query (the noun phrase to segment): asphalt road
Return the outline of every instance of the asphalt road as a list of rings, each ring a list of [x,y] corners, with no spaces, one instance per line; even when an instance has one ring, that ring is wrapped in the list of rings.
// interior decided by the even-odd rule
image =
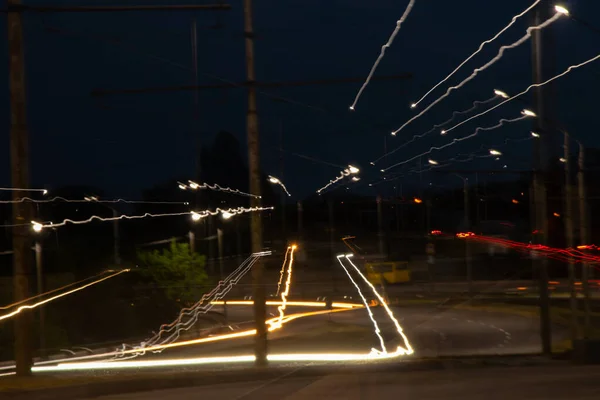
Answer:
[[[287,400],[342,399],[354,400],[365,399],[472,400],[486,399],[491,400],[519,399],[536,400],[596,400],[600,391],[600,366],[581,367],[569,366],[530,366],[528,367],[507,367],[476,369],[456,369],[421,371],[387,372],[356,374],[333,373],[324,377],[296,377],[292,374],[276,380],[244,383],[224,384],[102,397],[97,399],[106,400],[170,400],[212,399],[227,400],[251,400],[278,399]]]

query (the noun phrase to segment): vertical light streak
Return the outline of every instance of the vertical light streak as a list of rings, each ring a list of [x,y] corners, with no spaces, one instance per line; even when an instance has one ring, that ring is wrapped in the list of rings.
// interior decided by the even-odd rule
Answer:
[[[569,66],[566,70],[559,74],[543,82],[530,85],[526,89],[519,93],[507,99],[495,106],[485,111],[471,117],[461,122],[446,130],[447,133],[470,121],[486,114],[517,98],[518,98],[529,92],[531,89],[543,86],[556,80],[568,74],[574,70],[600,59],[600,53],[594,57],[587,60],[581,63]]]
[[[346,254],[345,257],[367,285],[370,287],[376,297],[378,298],[380,303],[394,324],[398,333],[402,338],[406,347],[400,348],[397,350],[406,354],[413,354],[414,351],[402,329],[398,321],[393,314],[386,302],[373,285],[362,273],[356,265],[352,262],[350,258],[353,257],[353,254]]]
[[[376,60],[369,73],[365,81],[359,90],[352,104],[349,108],[351,110],[355,110],[356,105],[360,97],[372,78],[374,73],[385,54],[386,49],[391,46],[400,29],[402,24],[406,19],[410,13],[414,5],[416,0],[410,0],[410,1],[400,19],[396,21],[396,26],[388,40],[381,48],[380,54]]]
[[[468,57],[460,64],[448,75],[433,87],[418,100],[412,104],[416,107],[430,94],[437,88],[444,83],[469,61],[475,56],[480,53],[484,46],[493,42],[494,41],[507,30],[521,17],[527,13],[537,5],[541,0],[536,0],[532,5],[519,14],[515,15],[511,20],[509,24],[507,25],[494,36],[492,38],[485,41],[481,43],[477,50]]]
[[[294,253],[296,246],[294,245],[289,247],[290,251],[289,262],[287,272],[287,276],[286,280],[285,289],[283,293],[281,294],[282,304],[278,307],[279,315],[278,319],[271,323],[269,330],[277,329],[282,327],[283,322],[284,314],[287,304],[287,297],[289,294],[291,283],[293,267],[294,257]]]
[[[131,271],[128,269],[124,269],[103,278],[94,281],[84,285],[63,293],[56,295],[42,301],[35,303],[31,305],[25,305],[18,308],[14,311],[10,313],[0,316],[0,321],[10,318],[20,313],[21,311],[26,310],[33,309],[70,294],[77,292],[94,285],[119,275],[126,272]]]
[[[358,293],[361,298],[363,303],[372,322],[374,329],[376,335],[380,341],[381,351],[374,348],[370,349],[372,353],[386,354],[387,351],[383,337],[382,337],[380,329],[367,300],[361,290],[359,286],[356,282],[352,277],[350,273],[346,267],[340,259],[345,255],[338,255],[337,259],[353,285],[354,285]]]
[[[494,64],[500,59],[501,59],[506,49],[511,49],[519,46],[531,37],[531,32],[534,30],[540,30],[544,28],[559,19],[564,14],[556,12],[554,16],[548,19],[541,24],[527,28],[527,33],[517,41],[509,45],[501,47],[497,55],[491,60],[480,68],[476,68],[471,75],[455,86],[450,87],[444,94],[433,102],[417,115],[410,119],[394,132],[393,130],[392,135],[395,135],[411,123],[423,115],[437,104],[450,95],[451,92],[460,88],[477,76],[479,72],[483,71]]]
[[[474,101],[472,106],[468,109],[461,111],[454,111],[451,118],[439,124],[435,124],[431,129],[424,133],[419,135],[414,135],[413,138],[399,146],[393,150],[385,154],[370,163],[374,164],[378,162],[385,157],[393,154],[410,144],[414,142],[418,139],[422,138],[428,135],[438,129],[452,122],[459,115],[466,114],[473,111],[478,108],[479,105],[483,105],[491,102],[502,97],[496,94],[488,99],[481,101]]]
[[[384,172],[388,170],[415,160],[420,157],[430,154],[435,150],[441,150],[461,142],[472,138],[478,135],[479,131],[490,131],[502,127],[506,123],[512,123],[520,121],[531,117],[528,115],[523,115],[519,117],[512,119],[502,119],[495,125],[488,127],[479,127],[475,129],[474,133],[464,137],[458,138],[453,139],[452,141],[441,146],[433,146],[427,151],[413,157],[409,159],[395,164],[383,170]],[[445,131],[449,133],[449,130]]]
[[[287,265],[288,255],[290,252],[291,248],[289,246],[286,250],[283,263],[280,272],[280,277],[278,282],[276,296],[278,296],[280,291],[281,283],[283,282],[283,278],[285,271]]]

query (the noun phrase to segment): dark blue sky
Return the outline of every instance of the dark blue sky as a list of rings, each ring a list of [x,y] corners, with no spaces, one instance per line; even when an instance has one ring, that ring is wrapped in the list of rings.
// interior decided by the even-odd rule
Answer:
[[[192,176],[196,162],[192,92],[114,96],[99,100],[89,96],[92,89],[114,89],[191,84],[190,22],[197,17],[200,84],[220,83],[211,76],[241,83],[245,78],[242,0],[231,0],[231,12],[122,13],[118,14],[29,14],[25,17],[27,78],[32,159],[32,181],[37,185],[84,184],[98,186],[115,195],[139,198],[139,189],[176,177]],[[500,2],[419,0],[380,66],[377,75],[415,74],[412,80],[370,84],[353,114],[347,110],[361,84],[327,85],[263,90],[297,103],[275,102],[263,94],[258,99],[264,172],[279,176],[279,129],[283,125],[285,149],[342,165],[353,163],[368,171],[370,161],[383,153],[383,137],[415,114],[407,106],[455,67],[484,40],[492,36],[533,1],[507,0]],[[366,76],[409,0],[284,0],[255,0],[255,14],[257,79],[270,82]],[[531,84],[530,42],[507,52],[502,60],[388,142],[389,150],[451,116],[452,111],[469,108],[472,101],[487,99],[495,87],[513,94]],[[600,65],[590,65],[561,80],[557,87],[559,119],[589,146],[600,146],[595,95],[600,79]],[[200,128],[203,141],[209,141],[221,129],[234,133],[245,147],[245,92],[241,89],[200,92]],[[599,36],[564,18],[550,27],[556,36],[556,71],[597,55]],[[308,195],[339,173],[338,169],[286,154],[285,182],[292,193],[300,198]],[[480,135],[481,137],[434,155],[441,160],[510,138],[527,137],[532,124],[524,122]],[[500,45],[510,43],[523,35],[530,18],[524,18],[448,82],[457,83],[496,54]],[[477,126],[494,124],[500,118],[517,116],[523,105],[516,102],[457,130],[456,137],[468,134]],[[576,0],[562,2],[575,14],[599,26],[600,2]],[[397,152],[389,162],[401,161],[449,140],[434,134]],[[8,145],[7,80],[1,87],[3,139]],[[524,160],[530,156],[530,142],[506,150]],[[10,185],[7,145],[0,180],[2,185]],[[84,4],[71,1],[28,0],[27,4]],[[493,161],[471,163],[472,168],[493,168]],[[530,166],[523,162],[508,167],[521,170]],[[443,93],[445,86],[429,97],[429,102]],[[6,40],[2,40],[0,51],[6,55]],[[224,25],[218,30],[208,28],[218,22]],[[435,175],[436,182],[443,185],[444,176]],[[6,57],[0,73],[6,75]],[[152,4],[131,0],[127,4]],[[96,4],[116,4],[103,1],[92,1]]]

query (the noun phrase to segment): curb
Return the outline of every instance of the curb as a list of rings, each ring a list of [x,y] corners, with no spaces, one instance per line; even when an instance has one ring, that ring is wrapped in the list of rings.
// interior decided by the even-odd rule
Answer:
[[[466,368],[528,366],[537,366],[544,365],[563,366],[565,362],[555,361],[537,356],[519,356],[452,358],[430,359],[391,363],[386,361],[350,366],[339,363],[314,366],[294,366],[271,368],[262,370],[252,369],[246,369],[231,371],[211,371],[182,372],[173,377],[173,371],[156,373],[152,375],[134,376],[130,379],[125,376],[112,382],[105,380],[65,387],[30,390],[16,390],[0,392],[0,399],[29,400],[60,400],[83,399],[110,395],[189,387],[199,387],[208,385],[270,380],[287,377],[319,377],[334,373],[338,374],[342,373],[347,374],[401,371],[423,371],[445,369]]]

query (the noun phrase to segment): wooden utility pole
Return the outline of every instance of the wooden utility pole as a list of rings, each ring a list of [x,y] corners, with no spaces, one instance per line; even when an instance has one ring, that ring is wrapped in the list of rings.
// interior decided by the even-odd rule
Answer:
[[[579,146],[578,173],[577,172],[578,186],[579,217],[580,231],[580,244],[590,244],[588,204],[587,203],[584,171],[585,163],[585,151],[583,146],[580,141]],[[591,270],[589,263],[583,261],[582,266],[581,278],[583,289],[584,321],[583,339],[589,339],[591,334],[591,321],[590,316],[591,312],[589,279]]]
[[[565,199],[565,228],[566,244],[569,249],[574,248],[573,200],[571,182],[570,159],[570,138],[567,132],[563,132],[564,138],[564,159],[565,187],[564,191]],[[574,258],[570,256],[568,263],[568,274],[570,298],[571,318],[571,328],[570,326],[571,339],[573,343],[578,339],[578,316],[577,318],[578,306],[577,295],[575,287],[576,275]]]
[[[7,15],[9,63],[10,119],[10,144],[11,180],[13,188],[29,189],[29,152],[28,133],[26,113],[26,101],[24,55],[22,17],[19,12],[9,11]],[[14,226],[12,230],[13,249],[14,299],[17,302],[30,297],[30,285],[29,278],[32,273],[31,247],[32,243],[30,232],[33,215],[32,204],[28,202],[22,202],[14,201],[12,210]],[[27,376],[31,374],[32,358],[32,314],[26,311],[15,316],[15,349],[16,373],[20,376]],[[12,191],[12,199],[17,200],[25,196],[24,191]],[[8,0],[8,6],[20,6],[20,0]]]
[[[252,0],[244,0],[244,28],[248,93],[247,124],[247,133],[249,168],[250,192],[255,195],[250,200],[252,207],[261,207],[261,202],[260,196],[261,190],[260,147],[258,124],[256,82],[254,63],[254,39],[252,5]],[[263,285],[264,263],[259,259],[252,267],[255,324],[257,333],[255,337],[255,364],[258,368],[267,366],[267,340],[266,317],[265,289]],[[251,221],[250,225],[252,252],[256,253],[263,250],[262,220],[259,213],[251,213]]]
[[[534,97],[535,111],[537,115],[535,119],[535,131],[541,134],[540,140],[534,141],[534,169],[533,182],[535,205],[534,209],[536,225],[534,229],[538,232],[536,244],[548,245],[548,235],[547,194],[545,178],[546,161],[545,156],[545,149],[549,139],[547,134],[548,130],[544,129],[546,119],[547,97],[548,93],[546,87],[541,86],[534,89],[533,93]],[[548,271],[548,262],[547,257],[542,257],[534,261],[538,272],[539,284],[540,330],[542,354],[546,356],[551,356],[551,323],[549,306]],[[537,30],[532,33],[532,71],[533,83],[539,83],[544,81],[545,73],[543,52],[544,48],[543,31]],[[543,22],[549,14],[549,2],[544,1],[535,9],[534,26]]]

